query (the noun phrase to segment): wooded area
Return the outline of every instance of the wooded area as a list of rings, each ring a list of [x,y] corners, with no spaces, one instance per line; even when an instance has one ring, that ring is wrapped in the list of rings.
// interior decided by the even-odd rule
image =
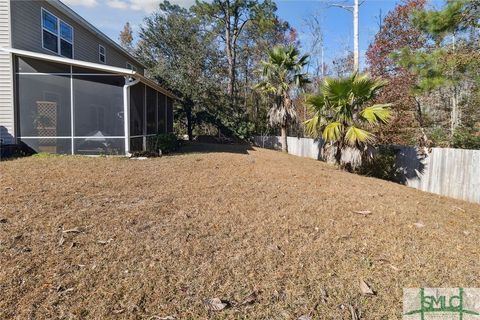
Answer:
[[[337,57],[329,64],[323,60],[323,26],[315,15],[304,18],[311,43],[300,43],[298,32],[278,16],[275,2],[271,0],[260,1],[246,0],[215,0],[211,2],[199,1],[188,9],[163,1],[156,12],[145,18],[137,37],[127,23],[120,35],[121,43],[147,65],[149,74],[176,92],[182,98],[176,105],[175,132],[192,137],[202,135],[218,135],[246,140],[256,134],[277,134],[284,127],[289,135],[308,136],[314,133],[304,128],[304,122],[316,115],[306,102],[309,96],[321,92],[326,79],[352,76],[355,66],[354,60],[356,50]],[[368,99],[375,105],[389,106],[391,113],[382,126],[371,127],[368,122],[356,130],[367,130],[378,143],[412,145],[430,148],[434,146],[480,149],[480,96],[479,89],[480,39],[479,32],[480,0],[447,1],[439,8],[430,7],[425,0],[407,0],[401,2],[380,21],[378,31],[366,54],[366,65],[360,68],[360,73],[369,73],[373,79],[382,80],[386,85]],[[273,48],[295,48],[295,55],[289,58],[304,64],[281,72],[294,72],[306,80],[298,87],[294,76],[284,84],[291,112],[283,108],[285,100],[280,104],[276,92],[258,86],[267,79],[265,63],[272,63]],[[285,111],[288,126],[272,120],[271,115],[277,115]],[[352,105],[353,110],[363,107],[364,102]],[[325,1],[330,6],[336,3]],[[287,65],[285,60],[279,65]]]

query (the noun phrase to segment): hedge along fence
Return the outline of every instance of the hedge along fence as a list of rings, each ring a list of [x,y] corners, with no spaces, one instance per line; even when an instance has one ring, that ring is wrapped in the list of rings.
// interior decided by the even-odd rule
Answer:
[[[433,148],[426,154],[420,153],[417,148],[408,146],[398,146],[388,146],[395,154],[396,180],[404,185],[421,190],[451,197],[472,202],[480,203],[480,150],[474,150],[443,148]],[[321,160],[326,158],[328,162],[334,162],[333,155],[323,154],[323,141],[309,138],[288,137],[288,148],[289,154]],[[276,149],[281,149],[281,141],[279,136],[257,136],[253,138],[256,145],[263,148]],[[361,161],[360,153],[356,150],[348,150],[341,156],[345,160]]]

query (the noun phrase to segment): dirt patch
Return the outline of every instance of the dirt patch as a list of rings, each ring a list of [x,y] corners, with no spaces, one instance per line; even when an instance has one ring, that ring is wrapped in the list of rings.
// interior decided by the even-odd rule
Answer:
[[[170,316],[176,319],[243,318],[296,319],[304,314],[320,319],[352,319],[352,311],[363,319],[401,319],[402,287],[480,287],[478,272],[480,268],[480,206],[418,191],[392,183],[342,172],[321,162],[282,154],[278,152],[240,146],[238,150],[220,148],[208,153],[201,153],[202,149],[186,154],[140,161],[117,158],[58,157],[50,158],[28,158],[0,163],[0,319],[159,319]]]

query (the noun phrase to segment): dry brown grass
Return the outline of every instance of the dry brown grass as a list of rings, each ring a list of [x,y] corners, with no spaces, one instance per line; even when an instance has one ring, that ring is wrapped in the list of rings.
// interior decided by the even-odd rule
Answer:
[[[480,287],[480,218],[480,206],[414,190],[396,184],[346,173],[320,162],[260,149],[248,150],[244,147],[230,147],[229,152],[192,153],[142,161],[113,158],[58,157],[41,159],[28,158],[0,163],[0,319],[157,319],[168,316],[178,319],[294,319],[309,313],[314,319],[351,319],[351,308],[363,319],[397,319],[401,317],[402,287]],[[203,302],[210,298],[220,298],[232,304],[221,311],[207,311]],[[361,295],[359,280],[363,280],[377,293],[373,296]],[[239,305],[253,292],[259,293],[248,303]],[[355,214],[354,210],[370,210],[369,216]]]

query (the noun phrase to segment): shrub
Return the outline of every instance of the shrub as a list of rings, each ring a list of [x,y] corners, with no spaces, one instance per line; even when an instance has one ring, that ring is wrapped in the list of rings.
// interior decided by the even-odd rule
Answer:
[[[357,169],[357,173],[368,176],[391,181],[398,182],[398,178],[399,170],[396,164],[396,153],[393,149],[384,146],[380,146],[377,151],[373,158],[368,160],[364,160],[361,166]]]
[[[160,149],[162,154],[166,154],[174,152],[178,150],[179,146],[179,141],[174,133],[168,133],[166,134],[159,134],[153,137],[148,138],[147,143],[147,151],[157,153]]]
[[[462,128],[458,129],[454,132],[452,144],[453,148],[472,149],[480,149],[480,131],[473,129]]]

